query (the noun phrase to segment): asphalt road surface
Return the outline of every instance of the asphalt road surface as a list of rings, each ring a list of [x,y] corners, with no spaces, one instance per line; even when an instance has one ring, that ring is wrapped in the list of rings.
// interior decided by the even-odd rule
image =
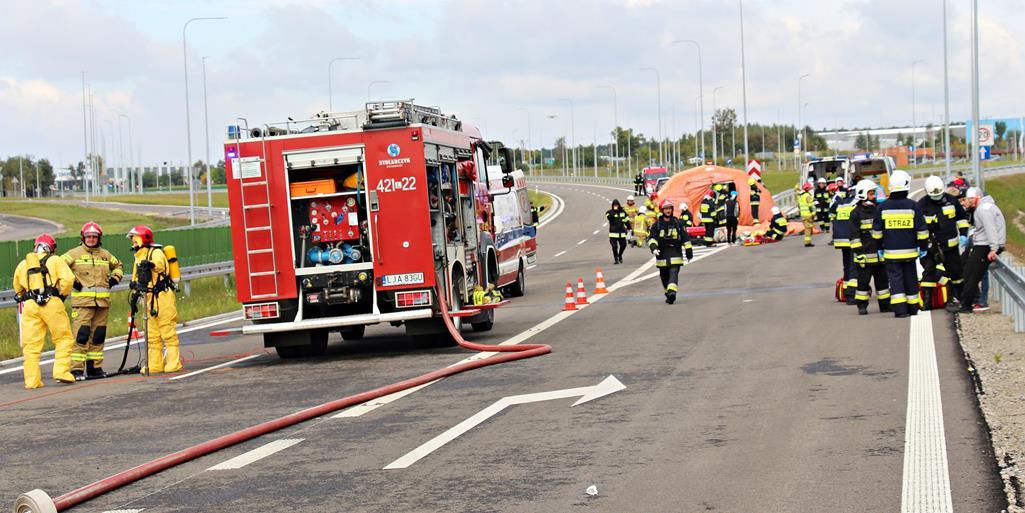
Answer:
[[[783,512],[816,511],[894,511],[922,497],[949,496],[949,512],[995,512],[1003,508],[1001,486],[948,313],[934,312],[911,321],[877,313],[858,318],[855,308],[832,301],[832,286],[840,271],[840,255],[818,235],[816,248],[803,248],[799,236],[771,246],[699,249],[700,258],[682,270],[680,301],[667,306],[646,250],[628,249],[625,265],[612,265],[603,216],[610,199],[628,194],[605,186],[545,185],[567,203],[564,212],[541,230],[539,264],[528,272],[528,295],[499,310],[493,332],[464,334],[469,340],[496,344],[531,329],[530,341],[552,344],[551,355],[461,373],[389,402],[330,415],[234,446],[151,477],[73,508],[73,512],[138,511],[468,512],[661,511]],[[0,500],[6,508],[19,493],[38,487],[54,496],[179,449],[320,403],[385,385],[460,361],[473,353],[457,348],[415,350],[394,327],[374,327],[360,342],[344,342],[335,334],[327,357],[286,362],[265,351],[258,336],[210,338],[203,329],[182,335],[188,372],[234,363],[178,379],[133,377],[23,391],[18,371],[0,374]],[[412,451],[505,397],[595,386],[612,375],[626,388],[574,407],[575,396],[509,406],[403,468],[388,468]],[[590,286],[597,265],[614,291],[572,315],[561,314],[565,283],[583,276]],[[941,410],[942,421],[908,431],[908,414]],[[931,363],[912,347],[935,348],[935,371],[909,373],[909,364]],[[938,376],[939,396],[923,402],[921,393],[929,375]],[[914,346],[911,323],[924,328],[925,345]]]
[[[60,230],[60,225],[56,223],[41,219],[28,217],[4,214],[0,214],[0,241],[33,239],[41,233],[46,232],[55,232]]]

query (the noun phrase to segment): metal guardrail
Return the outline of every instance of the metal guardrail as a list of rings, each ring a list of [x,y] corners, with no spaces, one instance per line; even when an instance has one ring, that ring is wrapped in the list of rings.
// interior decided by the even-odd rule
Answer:
[[[988,177],[1021,172],[1025,172],[1025,164],[1018,163],[999,166],[983,167],[983,174]],[[920,178],[924,176],[933,175],[942,176],[946,173],[944,168],[937,168],[933,167],[928,169],[908,168],[902,168],[906,171],[914,178]],[[955,172],[959,171],[963,172],[971,170],[971,166],[952,166],[951,170]],[[965,176],[969,179],[973,179],[972,175],[968,172]]]
[[[575,182],[608,185],[632,185],[632,179],[625,178],[609,177],[567,176],[531,176],[526,177],[529,182],[551,183],[554,182]]]
[[[1002,314],[1012,317],[1015,332],[1025,332],[1025,266],[1016,265],[1014,258],[1005,254],[990,265],[991,293],[1000,301]]]
[[[234,261],[223,262],[199,265],[186,267],[182,269],[181,283],[186,295],[188,295],[190,287],[189,282],[195,279],[214,276],[218,276],[230,274],[234,272]],[[13,289],[0,291],[0,308],[6,308],[15,306],[17,304],[14,300],[14,293]],[[125,290],[129,289],[128,280],[123,280],[120,284],[111,289],[114,292]]]

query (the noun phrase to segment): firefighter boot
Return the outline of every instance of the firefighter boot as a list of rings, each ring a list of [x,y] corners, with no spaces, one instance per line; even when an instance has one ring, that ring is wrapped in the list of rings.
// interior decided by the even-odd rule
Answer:
[[[868,305],[867,301],[859,301],[857,304],[858,314],[861,315],[867,315],[868,313]]]
[[[889,297],[885,299],[881,299],[878,301],[879,305],[880,312],[883,313],[890,312],[891,310]]]
[[[920,289],[920,296],[921,300],[920,307],[923,311],[931,309],[932,302],[935,289],[930,287],[924,287]]]

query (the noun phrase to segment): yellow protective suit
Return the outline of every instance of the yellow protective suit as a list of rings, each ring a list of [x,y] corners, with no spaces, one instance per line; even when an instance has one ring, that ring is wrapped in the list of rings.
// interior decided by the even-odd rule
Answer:
[[[42,306],[33,299],[24,300],[21,320],[24,382],[26,390],[43,387],[40,368],[40,357],[48,330],[55,347],[55,353],[52,375],[55,380],[67,383],[74,383],[76,378],[70,373],[71,361],[71,354],[74,343],[71,333],[69,319],[62,300],[55,295],[51,295]],[[67,296],[72,291],[74,276],[68,266],[59,256],[52,255],[45,261],[46,282],[62,296]],[[21,295],[30,291],[27,263],[23,260],[16,268],[14,275],[13,288],[16,294]]]
[[[145,372],[151,375],[166,372],[176,372],[182,369],[179,346],[179,340],[176,330],[176,325],[178,320],[175,293],[173,289],[164,287],[161,283],[169,282],[168,274],[169,270],[167,258],[162,249],[158,247],[147,246],[136,250],[132,276],[132,282],[137,282],[139,262],[147,260],[153,263],[152,277],[149,283],[139,285],[159,292],[147,292],[145,296],[145,304],[140,306],[140,315],[145,308],[148,317],[144,328],[147,335],[148,357]],[[166,359],[164,352],[166,347]]]

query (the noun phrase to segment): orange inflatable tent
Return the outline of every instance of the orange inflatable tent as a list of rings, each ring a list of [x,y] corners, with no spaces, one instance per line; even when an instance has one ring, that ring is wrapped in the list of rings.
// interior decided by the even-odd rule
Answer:
[[[740,212],[739,225],[750,226],[754,224],[751,214],[749,176],[742,170],[717,166],[708,165],[693,168],[677,173],[670,178],[658,193],[658,200],[668,199],[673,202],[679,215],[681,203],[686,202],[696,222],[700,222],[700,204],[705,195],[715,183],[725,183],[729,189],[737,191]],[[759,214],[759,220],[764,224],[771,216],[770,211],[774,204],[772,195],[760,181],[756,185],[761,191]]]

